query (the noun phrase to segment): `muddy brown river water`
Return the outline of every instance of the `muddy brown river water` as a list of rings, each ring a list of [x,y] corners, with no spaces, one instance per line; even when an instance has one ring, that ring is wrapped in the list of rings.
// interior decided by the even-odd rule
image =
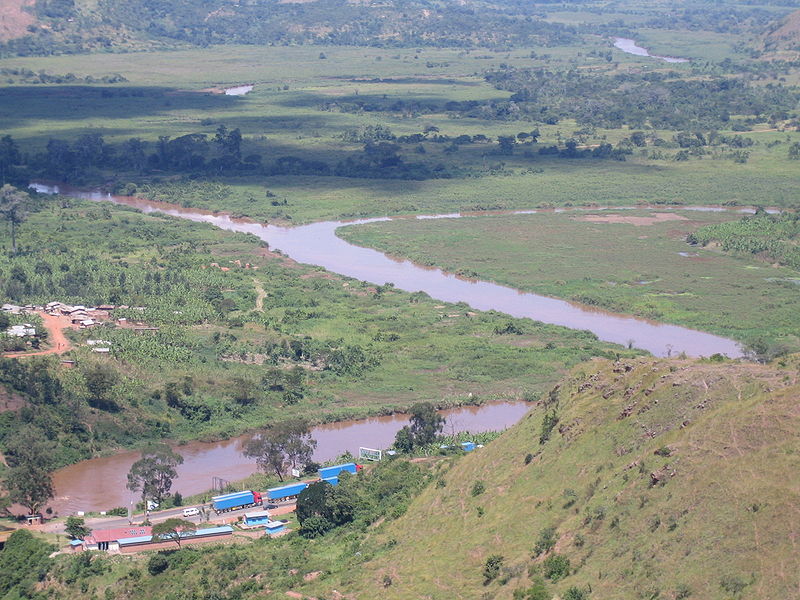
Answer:
[[[330,271],[376,284],[393,283],[396,287],[410,292],[423,291],[439,301],[464,302],[478,310],[496,310],[511,315],[593,332],[601,340],[643,349],[657,356],[685,353],[691,356],[708,356],[718,353],[734,358],[743,354],[735,340],[686,328],[613,313],[488,282],[465,279],[435,268],[424,268],[409,261],[392,258],[378,251],[349,244],[335,234],[338,228],[350,225],[390,220],[386,217],[348,221],[328,221],[293,227],[267,225],[218,213],[128,197],[35,182],[31,187],[43,193],[58,193],[96,201],[108,201],[137,208],[145,212],[159,212],[193,221],[210,223],[223,229],[253,234],[298,262],[320,266]],[[130,497],[124,486],[127,470],[137,457],[136,453],[123,453],[114,456],[86,461],[63,469],[56,474],[57,499],[53,504],[59,511],[96,510],[127,504]],[[209,489],[213,475],[234,481],[252,473],[256,467],[241,455],[242,438],[211,444],[195,443],[179,447],[185,458],[175,488],[185,495]],[[358,446],[387,447],[406,419],[404,415],[324,426],[314,430],[319,435],[317,460],[333,458],[345,450],[356,451]],[[453,423],[464,422],[463,426],[455,425],[455,430],[484,431],[508,427],[525,414],[526,404],[489,404],[478,410],[463,408],[450,415]],[[480,214],[457,214],[419,216],[415,218],[480,218]],[[681,210],[727,210],[717,207],[680,207]],[[523,210],[512,214],[533,214],[549,211]],[[658,212],[670,210],[659,206]],[[734,209],[739,213],[750,209]]]
[[[54,474],[56,497],[50,505],[61,515],[82,511],[98,511],[120,506],[126,507],[139,496],[126,490],[126,477],[131,465],[141,457],[138,452],[131,451],[84,461],[61,469]],[[184,458],[184,462],[178,469],[178,477],[172,489],[186,495],[200,493],[211,489],[214,476],[231,481],[243,479],[257,470],[256,464],[242,455],[242,448],[251,436],[247,435],[218,442],[194,442],[174,447]],[[318,444],[313,460],[320,462],[333,459],[347,451],[357,457],[359,447],[383,449],[391,445],[398,430],[408,423],[408,416],[403,414],[326,424],[313,428],[312,435]],[[446,420],[445,433],[468,431],[472,433],[505,429],[518,422],[531,406],[525,401],[488,403],[481,406],[467,406],[441,411]]]

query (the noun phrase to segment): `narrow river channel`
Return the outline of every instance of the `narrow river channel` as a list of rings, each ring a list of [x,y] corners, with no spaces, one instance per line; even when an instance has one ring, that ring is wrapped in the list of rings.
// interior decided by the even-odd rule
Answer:
[[[654,58],[670,63],[683,63],[690,62],[689,59],[676,57],[653,55],[647,49],[637,45],[635,40],[627,38],[615,37],[614,40],[614,46],[624,52],[638,56]]]
[[[520,318],[529,318],[546,323],[593,332],[601,340],[643,349],[657,356],[685,353],[690,356],[708,356],[719,353],[735,359],[743,354],[735,340],[687,328],[609,312],[484,281],[465,279],[439,269],[422,267],[410,261],[390,257],[376,250],[351,244],[336,236],[336,229],[345,226],[391,220],[385,217],[346,221],[328,221],[293,227],[265,225],[246,219],[239,219],[223,214],[137,198],[83,191],[67,187],[33,183],[31,187],[43,193],[57,193],[98,201],[108,201],[137,208],[145,212],[159,212],[193,221],[210,223],[223,229],[253,234],[298,262],[320,266],[332,272],[379,285],[392,282],[397,288],[411,292],[423,291],[438,300],[455,303],[464,302],[477,310],[495,310]],[[416,218],[460,218],[459,214],[422,216]],[[516,211],[516,214],[533,214],[538,211]],[[703,211],[704,207],[681,207]]]

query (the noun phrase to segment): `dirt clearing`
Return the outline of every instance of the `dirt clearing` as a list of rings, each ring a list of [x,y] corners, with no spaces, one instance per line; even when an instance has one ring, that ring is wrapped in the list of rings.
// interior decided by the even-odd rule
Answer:
[[[572,219],[579,221],[598,223],[612,223],[631,224],[635,226],[650,226],[658,223],[670,221],[685,221],[690,220],[686,217],[672,213],[654,213],[649,216],[636,216],[616,214],[596,215],[590,215],[575,217]]]

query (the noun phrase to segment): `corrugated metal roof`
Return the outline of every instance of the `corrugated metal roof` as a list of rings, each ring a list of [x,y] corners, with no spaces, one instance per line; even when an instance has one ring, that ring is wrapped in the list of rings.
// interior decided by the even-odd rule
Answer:
[[[245,518],[249,519],[253,518],[254,519],[258,518],[269,517],[269,512],[266,510],[262,510],[260,511],[256,511],[248,513],[245,514]]]

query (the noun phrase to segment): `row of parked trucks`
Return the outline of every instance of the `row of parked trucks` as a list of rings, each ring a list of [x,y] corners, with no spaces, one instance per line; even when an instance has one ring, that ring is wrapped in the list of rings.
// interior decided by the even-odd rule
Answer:
[[[264,493],[249,490],[212,497],[212,508],[218,514],[224,512],[261,505],[265,500],[269,502],[277,502],[295,498],[312,483],[322,480],[332,485],[337,485],[339,481],[339,476],[342,472],[357,473],[362,469],[362,465],[354,463],[346,463],[319,469],[318,474],[318,479],[309,481],[303,481],[269,489]]]

